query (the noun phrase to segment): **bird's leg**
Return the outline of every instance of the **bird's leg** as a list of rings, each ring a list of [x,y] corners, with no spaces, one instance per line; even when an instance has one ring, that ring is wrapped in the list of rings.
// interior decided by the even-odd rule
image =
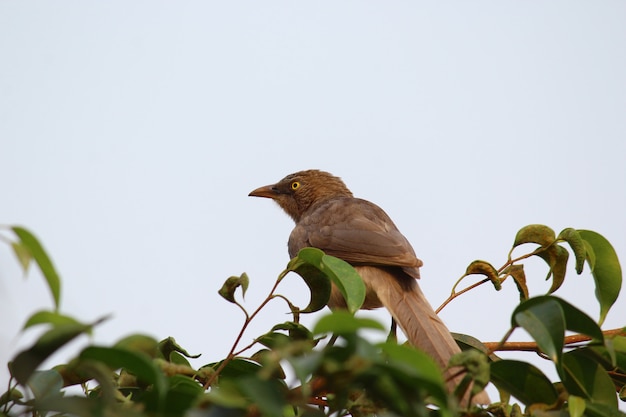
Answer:
[[[387,339],[387,341],[392,341],[397,343],[397,324],[394,318],[392,316],[390,330]]]

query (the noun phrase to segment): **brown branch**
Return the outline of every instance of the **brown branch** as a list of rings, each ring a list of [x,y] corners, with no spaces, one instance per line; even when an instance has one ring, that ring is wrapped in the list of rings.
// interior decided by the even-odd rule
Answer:
[[[465,274],[454,284],[451,295],[434,311],[437,314],[452,301],[459,296],[479,286],[491,281],[491,279],[487,278],[477,282],[459,291],[455,289],[465,277],[476,274]],[[516,262],[526,259],[541,252],[545,251],[548,247],[539,247],[535,251],[520,256],[514,259],[510,258],[513,248],[509,254],[509,258],[506,263],[496,271],[500,275],[508,267],[512,266]],[[500,280],[500,284],[509,276],[508,274]]]
[[[308,387],[298,386],[291,389],[290,394],[291,399],[300,399],[304,395],[303,392],[307,392],[308,397],[307,402],[310,405],[327,407],[328,405],[327,401],[325,397],[328,393],[328,389],[327,387],[328,383],[326,379],[322,377],[315,377],[307,383]]]
[[[273,286],[268,296],[250,316],[243,307],[238,303],[234,303],[237,305],[243,310],[246,317],[245,321],[232,346],[226,358],[221,363],[214,372],[205,382],[203,386],[204,390],[207,390],[216,380],[223,369],[239,354],[244,351],[235,352],[237,347],[250,323],[269,302],[273,299],[275,291],[283,278],[290,270],[284,270],[279,276]],[[254,346],[253,342],[249,347]]]
[[[477,287],[487,282],[491,282],[489,278],[486,278],[467,287],[461,290],[457,291],[454,289],[452,294],[436,309],[435,313],[437,314],[453,300],[464,293],[469,291],[476,287]]]
[[[507,342],[503,343],[499,342],[485,342],[484,344],[491,352],[500,351],[518,351],[541,352],[536,342]],[[592,338],[586,335],[580,334],[573,335],[567,336],[564,339],[565,346],[573,345],[579,343],[590,341]],[[626,328],[620,328],[618,329],[614,329],[603,331],[604,336],[626,336]]]

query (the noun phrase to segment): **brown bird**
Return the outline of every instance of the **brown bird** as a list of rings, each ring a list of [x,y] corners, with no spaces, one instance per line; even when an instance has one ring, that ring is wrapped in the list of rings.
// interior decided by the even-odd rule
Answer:
[[[407,239],[403,236],[387,214],[378,206],[368,201],[354,197],[341,179],[329,173],[317,170],[307,170],[288,175],[277,183],[257,188],[249,196],[272,198],[297,224],[289,236],[288,247],[290,257],[294,258],[303,247],[314,247],[322,250],[327,254],[342,259],[354,266],[366,285],[367,293],[362,309],[372,309],[384,306],[400,326],[412,345],[425,351],[444,369],[452,355],[459,353],[460,349],[447,328],[426,299],[416,281],[420,277],[419,268],[422,264]],[[334,285],[328,305],[331,309],[345,307],[345,299]],[[489,404],[489,399],[484,392],[474,397],[473,402],[481,404]],[[457,377],[449,380],[449,388],[454,388],[461,378]],[[443,375],[450,377],[456,372],[449,370]]]

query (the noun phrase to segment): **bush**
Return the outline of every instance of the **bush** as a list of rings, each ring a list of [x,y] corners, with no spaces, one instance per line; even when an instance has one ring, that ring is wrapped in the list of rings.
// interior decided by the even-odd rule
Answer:
[[[548,226],[532,225],[520,229],[504,265],[497,269],[485,260],[472,262],[444,305],[473,287],[491,282],[496,290],[512,280],[520,293],[520,302],[511,313],[511,327],[499,343],[484,344],[467,335],[455,335],[464,352],[452,358],[450,365],[465,375],[455,393],[447,392],[440,368],[427,355],[390,337],[383,343],[372,343],[362,336],[364,330],[385,331],[379,322],[354,316],[365,296],[364,284],[351,265],[311,247],[301,251],[280,274],[265,300],[251,312],[237,299],[247,291],[249,280],[247,274],[228,278],[218,293],[244,313],[243,325],[227,357],[194,369],[188,359],[194,358],[171,337],[159,341],[138,333],[106,346],[87,346],[66,364],[40,370],[43,361],[78,335],[89,333],[106,318],[86,324],[60,312],[60,278],[37,237],[20,226],[5,229],[16,237],[7,240],[25,271],[33,261],[38,265],[52,294],[55,308],[34,313],[23,327],[43,326],[48,329],[28,348],[18,353],[9,364],[11,379],[8,390],[0,397],[0,415],[151,416],[365,416],[374,415],[397,416],[626,416],[618,408],[618,400],[626,400],[626,334],[623,329],[602,330],[600,326],[618,296],[623,276],[615,250],[603,236],[588,230],[565,229],[557,236]],[[574,257],[576,273],[581,274],[586,261],[594,279],[601,316],[598,323],[567,301],[553,295],[565,280],[570,252]],[[272,300],[285,301],[291,313],[290,320],[276,325],[247,346],[239,346],[244,333],[259,312]],[[552,284],[548,294],[530,298],[523,260],[536,255],[546,262]],[[280,283],[291,271],[303,278],[311,292],[310,303],[302,309],[277,292]],[[553,364],[561,381],[551,382],[539,369],[527,362],[499,358],[495,353],[501,350],[535,351]],[[326,305],[333,281],[346,297],[348,309],[323,315],[310,330],[300,323],[300,315],[319,311]],[[501,399],[487,407],[462,407],[459,402],[469,388],[476,394],[491,381],[498,389]],[[535,342],[519,343],[507,341],[515,328],[525,328]],[[455,291],[461,280],[478,274],[484,277],[463,290]],[[525,244],[535,244],[534,250],[513,259],[513,249]],[[81,387],[80,395],[67,390],[72,385]],[[286,383],[286,374],[293,375],[294,385]]]

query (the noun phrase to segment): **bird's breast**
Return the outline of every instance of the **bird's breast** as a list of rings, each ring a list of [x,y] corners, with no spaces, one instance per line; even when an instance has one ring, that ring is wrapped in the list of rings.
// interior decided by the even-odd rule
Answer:
[[[301,226],[297,225],[292,231],[289,237],[288,244],[288,250],[290,258],[295,257],[301,249],[305,248],[310,246],[307,241],[307,234],[306,229]]]

